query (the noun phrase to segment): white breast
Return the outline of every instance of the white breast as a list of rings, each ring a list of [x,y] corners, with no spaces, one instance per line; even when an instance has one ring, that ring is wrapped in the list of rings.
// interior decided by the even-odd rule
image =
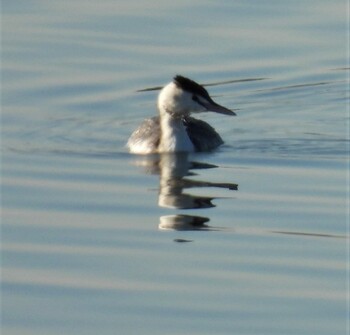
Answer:
[[[195,148],[192,142],[189,137],[181,119],[175,119],[170,116],[164,115],[163,116],[160,121],[161,125],[161,135],[160,144],[158,150],[160,152],[194,152]]]

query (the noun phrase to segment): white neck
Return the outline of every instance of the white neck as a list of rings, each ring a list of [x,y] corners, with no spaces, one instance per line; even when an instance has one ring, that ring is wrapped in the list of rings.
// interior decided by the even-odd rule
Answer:
[[[158,152],[194,152],[194,146],[189,137],[181,119],[182,118],[175,118],[165,112],[161,112],[160,117],[161,137]]]

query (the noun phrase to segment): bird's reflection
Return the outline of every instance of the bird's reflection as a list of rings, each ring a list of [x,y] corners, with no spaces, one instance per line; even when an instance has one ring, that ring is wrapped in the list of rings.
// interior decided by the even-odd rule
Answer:
[[[158,205],[162,207],[177,209],[193,209],[210,208],[216,206],[211,202],[216,198],[205,196],[195,195],[183,191],[190,188],[202,188],[213,187],[234,190],[238,190],[238,185],[234,183],[219,183],[194,180],[189,177],[196,175],[192,170],[202,169],[217,168],[217,166],[210,164],[190,161],[187,153],[169,153],[150,156],[138,163],[142,165],[148,173],[160,175]],[[209,218],[198,216],[180,214],[176,215],[168,215],[160,217],[159,229],[185,230],[216,230],[205,223],[209,222]]]
[[[159,206],[164,207],[180,209],[189,209],[206,208],[215,207],[212,203],[213,198],[209,197],[192,195],[183,192],[184,189],[196,186],[200,186],[202,182],[196,182],[196,181],[184,178],[185,177],[191,175],[189,171],[192,165],[189,163],[187,154],[164,154],[160,156],[159,164],[160,172],[160,185],[158,202]]]
[[[181,214],[179,215],[169,215],[160,217],[159,229],[168,230],[212,230],[212,227],[211,227],[205,223],[209,221],[209,218],[205,217],[186,215]]]

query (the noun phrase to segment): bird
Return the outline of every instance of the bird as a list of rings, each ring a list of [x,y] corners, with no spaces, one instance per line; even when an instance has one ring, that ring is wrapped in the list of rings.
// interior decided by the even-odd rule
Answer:
[[[211,151],[224,143],[220,135],[216,132],[214,128],[204,121],[196,119],[190,116],[193,113],[207,112],[209,111],[231,116],[236,116],[235,112],[214,102],[205,88],[196,82],[190,79],[180,75],[176,75],[171,82],[162,88],[158,96],[157,104],[159,115],[145,120],[141,124],[131,135],[127,143],[128,148],[130,153],[139,154],[169,153],[184,152],[200,152]]]

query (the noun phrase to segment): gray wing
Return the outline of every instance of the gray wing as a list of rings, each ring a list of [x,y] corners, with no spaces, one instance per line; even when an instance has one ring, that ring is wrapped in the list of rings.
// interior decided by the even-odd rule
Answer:
[[[186,116],[183,120],[185,126],[188,134],[197,151],[209,151],[214,149],[224,143],[222,139],[212,126],[205,122],[188,116]]]
[[[141,147],[149,149],[149,153],[156,152],[159,145],[160,139],[160,126],[159,115],[151,118],[144,120],[138,128],[133,132],[128,141],[127,145],[131,151],[137,151],[137,148]]]

